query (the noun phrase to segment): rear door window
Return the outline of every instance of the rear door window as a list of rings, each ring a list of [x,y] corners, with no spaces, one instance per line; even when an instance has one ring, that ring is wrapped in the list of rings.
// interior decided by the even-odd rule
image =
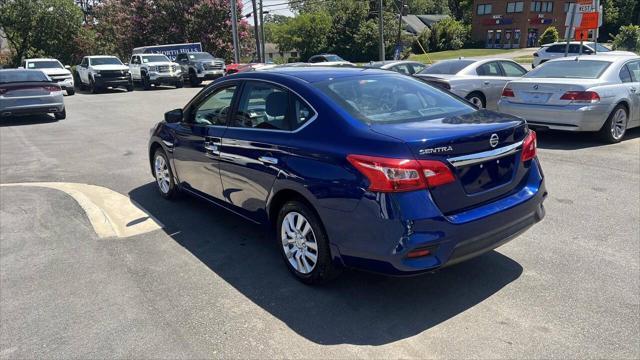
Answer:
[[[400,64],[393,67],[393,69],[397,72],[407,75],[411,75],[412,74],[407,64]]]
[[[633,83],[634,82],[640,82],[640,61],[633,61],[629,63],[628,62],[627,66],[631,75]]]
[[[271,84],[259,82],[247,82],[243,89],[236,112],[233,117],[231,127],[264,129],[271,130],[290,130],[289,118],[289,94],[286,90]]]
[[[497,62],[489,62],[478,67],[476,71],[479,76],[502,76],[502,73],[499,66]]]
[[[504,71],[506,77],[520,77],[526,74],[526,70],[520,66],[511,62],[507,61],[501,61],[500,63]]]
[[[625,83],[633,82],[633,79],[630,71],[627,66],[628,65],[626,65],[622,67],[619,73],[619,77],[622,82]]]

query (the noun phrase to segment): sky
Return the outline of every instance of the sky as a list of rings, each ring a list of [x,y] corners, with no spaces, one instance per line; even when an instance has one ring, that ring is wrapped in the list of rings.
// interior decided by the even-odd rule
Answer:
[[[289,8],[288,4],[280,5],[287,2],[287,0],[263,0],[264,11],[268,11],[272,14],[275,14],[287,16],[293,16],[293,14]],[[242,17],[248,14],[252,14],[252,0],[236,0],[238,1],[242,1],[243,5],[243,12]],[[253,26],[253,15],[246,19]],[[256,0],[257,5],[260,0]]]

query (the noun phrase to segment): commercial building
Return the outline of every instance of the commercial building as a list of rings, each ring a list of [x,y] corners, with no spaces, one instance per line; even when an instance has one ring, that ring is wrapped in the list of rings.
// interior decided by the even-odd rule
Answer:
[[[536,1],[526,0],[520,1],[512,0],[474,0],[472,23],[472,38],[477,41],[482,41],[487,48],[508,48],[531,47],[539,46],[539,38],[548,26],[555,26],[563,38],[565,29],[565,21],[571,1],[563,0]]]

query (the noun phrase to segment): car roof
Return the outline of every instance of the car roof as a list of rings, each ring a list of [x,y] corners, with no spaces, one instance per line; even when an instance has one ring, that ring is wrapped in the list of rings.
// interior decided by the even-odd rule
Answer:
[[[25,59],[25,61],[32,61],[36,62],[41,61],[58,61],[57,59],[51,58],[28,58],[30,59]]]
[[[613,62],[622,61],[626,61],[632,59],[640,59],[640,56],[634,55],[622,55],[618,56],[604,55],[585,55],[581,56],[572,56],[557,58],[548,61],[558,62],[556,61],[575,61],[576,59],[584,61],[588,60],[597,61]]]
[[[109,55],[94,55],[90,56],[86,56],[86,58],[117,58],[117,56]]]
[[[287,67],[285,66],[262,71],[242,72],[231,76],[237,78],[262,78],[266,79],[272,77],[273,75],[287,77],[294,77],[307,82],[311,83],[334,79],[358,76],[365,74],[370,75],[386,75],[393,74],[388,71],[384,70],[362,68],[356,67],[323,67],[319,66],[311,67]]]

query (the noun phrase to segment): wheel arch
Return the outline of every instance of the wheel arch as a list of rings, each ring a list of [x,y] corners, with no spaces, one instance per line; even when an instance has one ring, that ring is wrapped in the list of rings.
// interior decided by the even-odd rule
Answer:
[[[282,188],[272,193],[267,203],[267,214],[269,223],[275,226],[279,211],[285,203],[292,200],[296,200],[301,202],[308,206],[320,220],[321,218],[317,210],[311,201],[299,191],[289,188]]]
[[[163,149],[164,152],[164,150],[163,146],[157,141],[153,141],[149,147],[149,163],[152,175],[155,176],[155,172],[153,164],[153,157],[155,153],[158,149]],[[166,155],[166,150],[165,153]]]

